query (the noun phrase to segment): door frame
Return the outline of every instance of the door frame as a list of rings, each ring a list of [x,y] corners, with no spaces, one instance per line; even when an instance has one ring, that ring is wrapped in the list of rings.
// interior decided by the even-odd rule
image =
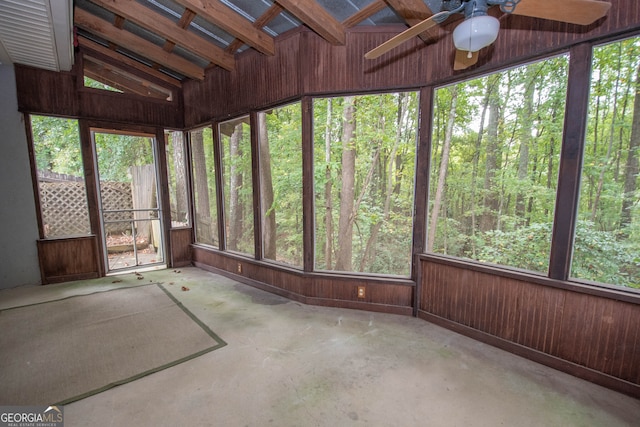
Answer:
[[[91,123],[87,128],[92,157],[95,193],[93,198],[95,202],[95,213],[96,223],[93,231],[98,238],[99,257],[102,264],[102,276],[130,272],[139,269],[166,268],[170,266],[171,254],[169,234],[171,230],[169,226],[171,219],[167,209],[169,205],[167,190],[168,186],[167,177],[164,129],[133,126],[119,126],[115,128],[111,124],[97,123]],[[112,134],[150,138],[154,160],[155,184],[157,206],[158,218],[160,225],[160,242],[163,252],[163,258],[160,262],[115,269],[111,269],[109,264],[104,217],[102,202],[102,193],[98,163],[98,155],[95,142],[95,133]],[[136,264],[138,258],[135,254]]]

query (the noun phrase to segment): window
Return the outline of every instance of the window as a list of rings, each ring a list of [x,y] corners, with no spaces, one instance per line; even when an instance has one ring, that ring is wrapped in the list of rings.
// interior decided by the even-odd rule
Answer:
[[[90,234],[90,227],[83,165],[77,120],[39,116],[33,115],[31,119],[31,123],[37,171],[37,176],[44,233],[44,237],[51,238]]]
[[[568,58],[561,56],[439,89],[435,92],[431,158],[427,251],[528,270],[546,274],[548,270],[565,106]]]
[[[171,210],[172,227],[188,227],[190,224],[188,209],[186,163],[185,149],[182,131],[165,131],[167,169],[169,186],[169,195]]]
[[[258,114],[260,150],[261,211],[263,238],[263,258],[295,266],[303,267],[302,190],[302,153],[301,130],[301,103],[295,103]]]
[[[83,83],[85,87],[123,93],[128,93],[163,100],[171,101],[173,97],[171,90],[152,83],[147,80],[125,71],[110,64],[89,56],[83,56],[83,70],[84,76]]]
[[[315,269],[409,276],[411,263],[416,143],[417,139],[418,117],[417,94],[413,92],[317,99],[314,102]]]
[[[640,180],[639,175],[640,141],[640,38],[634,38],[598,47],[594,49],[588,125],[584,151],[579,210],[571,272],[573,277],[603,283],[636,288],[640,288]]]
[[[216,198],[216,184],[214,152],[212,131],[210,127],[190,131],[190,139],[193,169],[193,188],[196,242],[217,247],[219,246],[218,217]]]
[[[226,249],[232,251],[253,255],[255,251],[254,240],[254,224],[252,172],[251,131],[249,123],[249,116],[236,119],[219,124],[219,130],[222,158],[222,184],[224,207]]]

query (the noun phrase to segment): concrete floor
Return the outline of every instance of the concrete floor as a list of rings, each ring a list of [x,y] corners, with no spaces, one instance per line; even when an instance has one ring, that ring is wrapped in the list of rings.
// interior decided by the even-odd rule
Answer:
[[[181,269],[145,272],[141,281],[132,274],[42,287],[23,287],[0,292],[0,308],[20,305],[148,282],[162,282],[181,302],[225,341],[227,346],[187,362],[65,406],[65,426],[379,426],[640,426],[640,401],[518,357],[412,317],[303,305],[193,267]]]

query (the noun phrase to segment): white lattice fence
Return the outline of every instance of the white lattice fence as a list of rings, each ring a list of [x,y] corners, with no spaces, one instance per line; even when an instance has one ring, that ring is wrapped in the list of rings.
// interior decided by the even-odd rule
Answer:
[[[131,190],[131,184],[127,182],[100,182],[103,207],[103,211],[133,209]],[[121,212],[117,213],[104,213],[104,221],[127,221],[120,223],[105,224],[106,231],[112,234],[131,231],[131,225],[129,221],[133,218],[133,212]]]
[[[51,237],[82,234],[89,234],[90,230],[87,206],[85,186],[83,182],[40,182],[40,196],[45,232],[46,237]]]
[[[53,237],[84,234],[90,233],[86,194],[84,182],[40,182],[40,200],[46,237]],[[130,183],[112,182],[101,182],[101,189],[103,200],[103,210],[133,209]],[[133,218],[132,212],[117,214],[109,214],[104,218],[108,220],[129,220]],[[107,231],[114,233],[129,230],[130,224],[108,224]]]

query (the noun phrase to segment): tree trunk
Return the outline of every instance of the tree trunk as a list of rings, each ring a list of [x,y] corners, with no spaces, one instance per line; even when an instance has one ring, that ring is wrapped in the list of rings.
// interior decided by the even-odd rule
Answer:
[[[471,192],[470,196],[471,214],[471,238],[472,257],[476,258],[476,239],[475,239],[477,219],[476,190],[477,185],[476,184],[477,177],[484,130],[484,125],[489,103],[489,95],[490,91],[487,91],[484,98],[480,120],[480,126],[475,144],[475,146],[472,163]]]
[[[210,205],[205,153],[204,150],[203,133],[202,129],[191,132],[191,147],[193,159],[194,178],[195,182],[196,216],[196,222],[197,240],[204,243],[214,244],[218,243],[213,238],[213,227],[215,227],[211,220]]]
[[[186,221],[187,217],[188,209],[187,199],[185,189],[187,188],[186,177],[186,165],[184,149],[183,136],[182,132],[172,132],[171,134],[173,151],[173,160],[175,172],[175,180],[176,190],[175,194],[176,212],[176,218],[173,219],[181,222]]]
[[[640,143],[640,66],[638,66],[636,74],[636,87],[632,127],[629,145],[629,150],[625,167],[624,193],[620,218],[620,229],[625,237],[629,236],[629,226],[631,223],[631,209],[637,201],[636,193],[638,186],[638,177],[640,173],[639,167]]]
[[[448,165],[450,151],[453,133],[453,128],[455,123],[458,92],[458,86],[454,85],[451,94],[451,103],[448,117],[445,137],[442,148],[442,153],[440,165],[439,174],[436,191],[430,218],[427,245],[427,251],[432,252],[434,247],[436,232],[436,228],[442,201],[443,197]]]
[[[621,66],[620,62],[622,53],[620,50],[618,57],[617,55],[618,61],[617,67],[618,73],[616,80],[614,92],[610,96],[614,97],[614,103],[611,124],[609,130],[609,141],[605,159],[602,164],[596,190],[594,202],[592,206],[591,221],[595,223],[597,218],[599,204],[604,184],[605,173],[608,168],[611,161],[611,156],[614,140],[616,118],[618,115],[618,98],[619,86],[621,78]]]
[[[497,84],[500,78],[499,74],[488,77],[490,81],[489,90],[489,121],[487,129],[487,138],[488,140],[486,158],[486,167],[484,181],[484,201],[483,205],[484,211],[480,219],[480,230],[487,231],[495,229],[497,222],[497,214],[499,207],[500,200],[498,195],[494,188],[496,171],[500,168],[500,160],[501,154],[498,131],[500,116],[500,98]]]
[[[345,97],[343,110],[342,157],[341,191],[340,196],[341,200],[339,221],[338,228],[338,250],[336,256],[335,270],[344,271],[352,271],[352,243],[354,206],[355,186],[355,165],[356,153],[353,142],[356,126],[354,115],[355,106],[353,97]]]
[[[325,224],[325,243],[324,247],[325,259],[325,268],[331,269],[333,262],[332,258],[333,250],[333,217],[332,180],[330,163],[331,161],[331,130],[332,108],[332,100],[330,97],[327,101],[327,116],[325,130],[325,160],[326,164],[325,175],[326,180],[324,192],[325,200],[325,216],[324,220]]]
[[[242,154],[240,149],[240,145],[243,135],[243,130],[242,123],[238,123],[230,139],[230,149],[229,156],[230,168],[229,177],[230,181],[229,188],[229,207],[227,221],[229,225],[228,233],[227,248],[231,250],[238,250],[238,243],[242,234],[243,216],[240,198],[240,193],[243,183],[242,176],[237,164]]]
[[[529,149],[532,137],[534,106],[534,99],[535,79],[538,74],[536,70],[533,66],[528,66],[525,77],[526,86],[524,94],[524,106],[522,114],[522,120],[521,141],[519,153],[517,176],[520,185],[516,198],[516,217],[524,222],[527,210],[525,205],[525,201],[527,197],[525,189],[528,176],[529,154]]]
[[[408,95],[400,92],[398,100],[398,113],[396,125],[396,134],[394,144],[391,151],[386,168],[387,172],[386,187],[384,197],[383,218],[374,224],[371,230],[369,238],[366,245],[365,252],[362,258],[359,271],[364,272],[367,264],[371,264],[375,258],[375,249],[379,232],[383,224],[390,219],[391,201],[393,194],[395,194],[394,181],[394,171],[397,169],[395,165],[398,158],[397,153],[402,137],[402,124],[404,123],[408,108]]]
[[[265,259],[276,260],[276,213],[274,205],[274,196],[271,167],[271,162],[267,124],[267,117],[265,113],[258,114],[259,130],[260,168],[259,166],[261,187],[260,195],[261,199],[261,204],[263,232],[263,255]]]

